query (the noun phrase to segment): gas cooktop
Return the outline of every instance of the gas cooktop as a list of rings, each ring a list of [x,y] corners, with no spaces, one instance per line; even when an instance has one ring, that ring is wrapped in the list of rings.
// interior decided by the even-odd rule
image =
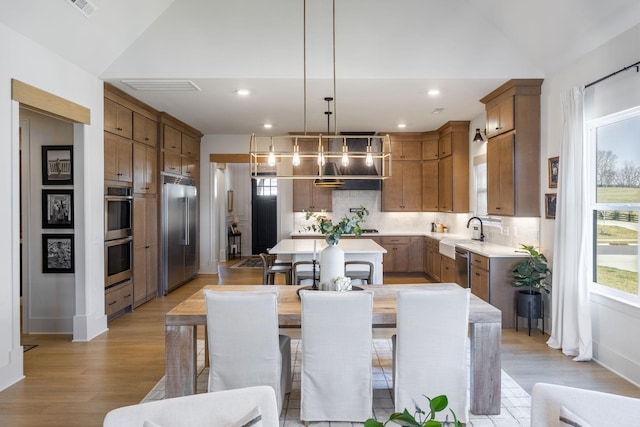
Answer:
[[[362,233],[365,234],[379,233],[380,232],[376,229],[362,229]]]

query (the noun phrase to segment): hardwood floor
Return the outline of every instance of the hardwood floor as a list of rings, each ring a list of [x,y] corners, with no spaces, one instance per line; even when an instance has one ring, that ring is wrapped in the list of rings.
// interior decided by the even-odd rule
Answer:
[[[108,331],[89,342],[71,342],[71,335],[24,335],[21,344],[36,344],[36,347],[24,353],[25,379],[0,392],[0,426],[22,427],[47,426],[101,426],[104,416],[110,409],[139,402],[164,374],[164,314],[184,299],[199,290],[203,285],[217,283],[229,285],[261,282],[261,269],[236,269],[222,267],[218,276],[203,276],[179,288],[165,297],[157,298],[110,322]],[[541,381],[557,383],[640,397],[640,389],[593,362],[578,363],[547,347],[545,342],[548,337],[532,331],[531,338],[526,331],[503,330],[503,369],[529,393],[533,383]],[[385,275],[386,283],[428,283],[422,275]]]

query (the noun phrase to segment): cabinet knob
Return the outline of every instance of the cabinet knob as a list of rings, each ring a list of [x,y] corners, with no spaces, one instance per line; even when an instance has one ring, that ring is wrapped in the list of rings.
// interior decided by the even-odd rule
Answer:
[[[147,141],[149,141],[149,138],[147,137],[143,138]]]
[[[119,127],[117,128],[116,129],[116,130],[121,131],[124,129]]]

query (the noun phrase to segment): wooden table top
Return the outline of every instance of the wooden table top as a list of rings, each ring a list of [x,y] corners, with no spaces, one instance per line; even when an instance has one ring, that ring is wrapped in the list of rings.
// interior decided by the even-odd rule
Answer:
[[[374,292],[374,298],[372,319],[373,327],[395,327],[396,321],[396,295],[398,291],[406,290],[431,289],[451,289],[459,286],[453,283],[433,283],[433,284],[357,285]],[[189,326],[206,324],[206,310],[203,291],[210,290],[222,292],[245,291],[253,291],[264,285],[207,285],[178,305],[166,314],[166,326]],[[281,327],[301,327],[301,305],[297,292],[299,286],[276,286],[278,294],[278,309],[279,323]],[[469,318],[469,323],[501,323],[501,311],[488,303],[471,294]]]

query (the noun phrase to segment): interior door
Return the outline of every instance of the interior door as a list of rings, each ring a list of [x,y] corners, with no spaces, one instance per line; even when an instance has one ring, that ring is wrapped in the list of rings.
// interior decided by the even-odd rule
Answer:
[[[267,176],[256,179],[252,179],[252,254],[258,254],[266,251],[277,243],[277,179]]]

